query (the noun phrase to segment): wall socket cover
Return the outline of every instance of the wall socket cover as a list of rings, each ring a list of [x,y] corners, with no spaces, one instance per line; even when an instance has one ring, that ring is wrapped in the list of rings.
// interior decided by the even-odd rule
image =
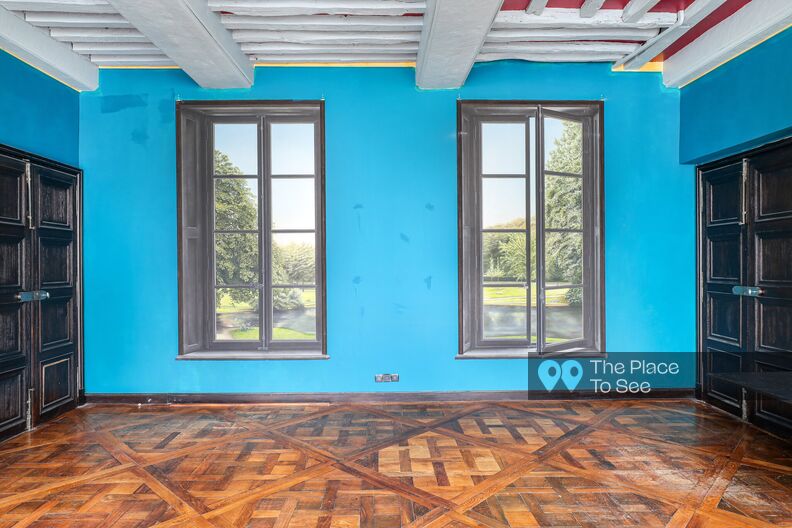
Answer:
[[[375,374],[375,382],[399,382],[399,374]]]

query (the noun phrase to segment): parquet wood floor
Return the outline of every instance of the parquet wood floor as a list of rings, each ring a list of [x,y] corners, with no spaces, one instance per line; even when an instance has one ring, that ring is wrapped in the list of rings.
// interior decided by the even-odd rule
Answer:
[[[0,527],[243,528],[417,528],[642,527],[695,528],[792,526],[792,443],[750,427],[701,403],[688,400],[623,400],[442,403],[121,406],[91,405],[72,411],[54,422],[0,444]]]

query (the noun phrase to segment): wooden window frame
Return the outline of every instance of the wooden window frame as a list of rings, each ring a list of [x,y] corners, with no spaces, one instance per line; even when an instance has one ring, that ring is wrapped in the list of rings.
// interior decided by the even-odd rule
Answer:
[[[465,100],[457,103],[459,295],[459,346],[457,359],[515,359],[564,356],[583,357],[602,357],[605,352],[604,230],[604,106],[602,101],[571,101]],[[546,115],[583,122],[583,176],[584,180],[583,201],[584,261],[583,280],[584,288],[589,291],[583,306],[583,339],[557,344],[544,344],[544,307],[537,307],[537,340],[534,345],[529,337],[524,340],[484,340],[482,332],[482,318],[480,296],[480,233],[482,229],[480,205],[480,138],[478,132],[481,123],[489,121],[502,122],[535,118],[535,127],[526,134],[526,142],[535,141],[535,156],[529,163],[535,164],[537,219],[537,299],[544,296],[543,276],[544,272],[544,156],[543,119]],[[526,236],[530,236],[530,222],[526,222]],[[531,179],[531,168],[526,166],[526,177]],[[530,249],[530,237],[525,247]],[[526,188],[527,202],[531,201]],[[531,151],[526,143],[526,154]]]
[[[298,359],[328,359],[326,349],[325,184],[324,101],[178,101],[177,106],[177,192],[179,283],[179,351],[178,360]],[[259,148],[258,181],[259,293],[260,339],[253,341],[217,341],[214,336],[215,315],[214,311],[215,287],[212,275],[214,267],[214,251],[210,243],[214,236],[213,219],[214,211],[213,124],[234,123],[257,123]],[[316,314],[316,341],[288,340],[272,340],[272,298],[271,257],[272,224],[270,198],[273,178],[269,156],[262,154],[269,144],[269,125],[273,123],[296,123],[300,122],[315,124],[315,170],[314,174],[315,218]],[[308,175],[293,175],[297,178],[312,177]]]

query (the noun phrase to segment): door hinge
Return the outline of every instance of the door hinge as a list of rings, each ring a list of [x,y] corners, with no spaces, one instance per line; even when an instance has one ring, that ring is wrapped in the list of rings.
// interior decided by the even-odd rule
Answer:
[[[33,393],[35,389],[31,388],[28,391],[28,396],[26,404],[26,428],[28,431],[32,430],[32,417]]]

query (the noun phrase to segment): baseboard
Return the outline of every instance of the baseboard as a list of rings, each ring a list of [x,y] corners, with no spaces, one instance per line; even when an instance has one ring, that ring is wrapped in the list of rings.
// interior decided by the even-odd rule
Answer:
[[[616,394],[603,396],[592,391],[561,391],[554,393],[539,390],[519,391],[462,391],[440,392],[346,392],[324,393],[159,393],[147,394],[125,393],[89,393],[85,395],[86,403],[167,404],[230,404],[253,403],[348,403],[385,402],[389,403],[404,402],[444,402],[560,400],[595,399],[629,399],[644,398],[667,399],[686,399],[694,397],[694,389],[658,389],[647,394],[623,395]]]

